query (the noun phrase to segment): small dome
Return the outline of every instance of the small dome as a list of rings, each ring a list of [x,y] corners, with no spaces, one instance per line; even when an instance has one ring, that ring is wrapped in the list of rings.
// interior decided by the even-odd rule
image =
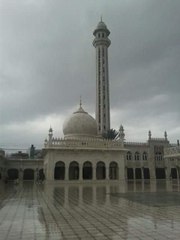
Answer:
[[[100,21],[97,26],[97,29],[107,29],[107,28],[106,24],[102,21]]]
[[[76,112],[75,112],[64,122],[63,127],[63,131],[65,139],[79,138],[84,137],[96,137],[97,135],[97,127],[96,120],[86,112],[85,112],[81,106],[80,107]]]
[[[106,32],[107,36],[109,36],[110,32],[107,27],[105,23],[101,20],[98,24],[96,29],[95,29],[93,33],[95,36],[97,32],[102,31],[102,30]]]

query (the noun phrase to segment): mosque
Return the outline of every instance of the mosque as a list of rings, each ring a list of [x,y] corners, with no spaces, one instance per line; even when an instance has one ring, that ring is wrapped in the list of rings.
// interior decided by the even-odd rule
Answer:
[[[108,60],[108,48],[111,43],[109,38],[110,32],[105,24],[101,19],[93,33],[94,37],[93,45],[96,51],[96,104],[95,119],[84,110],[81,101],[79,107],[71,116],[67,118],[63,125],[64,138],[54,138],[52,128],[49,129],[48,137],[45,141],[43,150],[36,151],[32,144],[30,154],[19,152],[7,157],[3,149],[0,150],[0,178],[12,180],[19,178],[21,180],[34,180],[44,174],[47,181],[75,181],[79,182],[88,181],[112,181],[144,179],[159,179],[180,178],[180,150],[179,141],[175,144],[171,144],[168,139],[166,131],[163,138],[153,138],[150,130],[147,141],[142,143],[134,142],[125,142],[125,135],[123,125],[120,126],[118,133],[114,139],[108,139],[104,137],[110,130],[110,110]]]

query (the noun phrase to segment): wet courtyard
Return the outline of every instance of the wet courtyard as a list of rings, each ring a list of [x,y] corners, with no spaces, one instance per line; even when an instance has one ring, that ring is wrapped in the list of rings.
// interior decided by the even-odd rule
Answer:
[[[15,185],[12,181],[5,185],[0,182],[0,240],[31,239],[44,240],[50,239],[55,240],[65,239],[70,240],[83,239],[87,240],[92,239],[103,240],[110,239],[114,240],[119,239],[158,239],[156,240],[165,239],[180,239],[180,185],[178,181],[162,181],[140,182],[130,182],[98,183],[94,184],[90,183],[79,184],[73,183],[63,184],[58,182],[52,183],[37,184],[32,182],[25,182]]]

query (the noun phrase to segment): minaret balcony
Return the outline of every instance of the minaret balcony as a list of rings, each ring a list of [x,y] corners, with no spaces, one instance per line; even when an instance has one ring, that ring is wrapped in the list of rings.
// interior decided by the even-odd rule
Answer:
[[[93,42],[93,46],[95,47],[104,45],[108,47],[110,46],[111,42],[108,38],[95,38]]]

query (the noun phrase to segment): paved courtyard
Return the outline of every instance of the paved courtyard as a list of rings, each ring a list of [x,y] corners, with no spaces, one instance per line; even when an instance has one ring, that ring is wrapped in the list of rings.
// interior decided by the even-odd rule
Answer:
[[[10,240],[21,239],[26,240],[41,239],[46,240],[50,239],[55,240],[65,239],[70,240],[83,239],[87,240],[92,239],[102,240],[111,239],[143,239],[147,240],[154,239],[160,240],[161,239],[180,239],[180,185],[178,181],[153,181],[149,182],[137,182],[105,184],[101,183],[95,184],[88,183],[84,184],[64,184],[60,183],[48,184],[34,184],[31,182],[26,182],[15,185],[12,183],[5,184],[0,183],[0,240]]]

